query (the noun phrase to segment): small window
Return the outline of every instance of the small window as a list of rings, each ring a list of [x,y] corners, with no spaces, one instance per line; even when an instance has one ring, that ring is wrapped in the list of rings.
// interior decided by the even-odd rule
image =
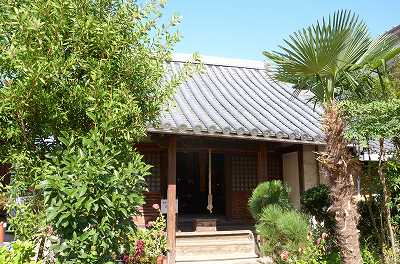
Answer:
[[[257,165],[257,160],[256,156],[232,156],[232,185],[233,191],[252,191],[257,185],[257,170],[256,163]]]
[[[146,177],[146,181],[148,186],[149,192],[160,192],[160,158],[160,153],[158,152],[147,152],[145,153],[144,154],[144,161],[153,167],[150,169],[151,175],[150,175]]]

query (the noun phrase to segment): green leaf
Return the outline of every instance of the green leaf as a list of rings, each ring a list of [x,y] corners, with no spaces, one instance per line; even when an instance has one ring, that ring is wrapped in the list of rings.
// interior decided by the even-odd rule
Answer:
[[[112,207],[115,205],[109,200],[110,199],[106,196],[102,196],[101,199],[108,205],[106,206]]]
[[[59,213],[58,208],[50,207],[47,210],[47,221],[51,222],[54,219],[58,216],[60,212]]]

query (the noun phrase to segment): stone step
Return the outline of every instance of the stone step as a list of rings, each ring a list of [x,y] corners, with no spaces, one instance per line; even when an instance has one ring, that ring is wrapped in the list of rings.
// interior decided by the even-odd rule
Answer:
[[[256,247],[253,233],[249,230],[237,230],[233,231],[224,231],[202,232],[181,232],[176,234],[176,255],[177,263],[203,263],[235,263],[250,264],[257,263]]]
[[[180,232],[176,233],[176,236],[177,242],[184,241],[189,241],[193,242],[198,241],[211,241],[209,240],[216,241],[216,240],[223,241],[227,241],[231,240],[240,241],[254,241],[254,237],[252,232],[249,230],[236,230],[234,231],[223,231],[201,232]]]
[[[247,259],[235,259],[219,260],[201,261],[176,261],[177,264],[262,264],[258,261],[259,260],[254,258],[251,258]]]
[[[177,255],[176,262],[176,263],[183,264],[209,264],[213,263],[218,264],[226,264],[230,263],[235,264],[253,264],[258,263],[259,258],[258,257],[254,255],[254,256],[246,254],[231,254],[230,256],[222,255],[214,255],[190,257],[178,257]]]
[[[248,241],[250,242],[237,241],[231,240],[233,241],[215,241],[193,242],[183,242],[177,243],[176,250],[177,255],[188,256],[207,256],[215,254],[224,254],[228,256],[235,253],[242,254],[248,254],[255,255],[255,247],[254,242]]]

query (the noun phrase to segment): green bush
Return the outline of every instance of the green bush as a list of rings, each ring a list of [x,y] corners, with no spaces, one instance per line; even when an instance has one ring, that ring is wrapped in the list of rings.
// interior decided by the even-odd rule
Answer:
[[[380,229],[381,225],[381,218],[383,213],[382,206],[382,196],[378,194],[371,197],[367,197],[368,200],[362,200],[358,202],[358,211],[360,215],[358,224],[358,228],[360,232],[360,241],[367,241],[372,247],[372,243],[376,248],[379,248],[379,243],[378,235],[373,224],[373,223],[369,209],[369,206],[372,212],[372,216],[374,219],[378,229]]]
[[[335,233],[335,220],[334,216],[331,212],[327,211],[331,204],[330,197],[329,198],[330,192],[328,186],[322,184],[311,188],[302,193],[301,198],[301,211],[311,217],[315,217],[315,220],[321,225],[319,228],[320,232],[325,232],[329,234],[330,239],[327,244],[328,251],[334,250],[336,246]],[[314,228],[313,226],[310,228]]]
[[[31,264],[35,263],[39,264],[42,262],[36,262],[32,260],[35,254],[34,251],[34,245],[32,242],[28,241],[22,241],[16,240],[18,241],[13,242],[8,246],[4,246],[0,247],[0,264]]]
[[[300,254],[292,254],[292,256],[289,256],[288,263],[299,264],[333,264],[326,259],[325,250],[325,246],[324,242],[316,243],[312,240],[309,240],[304,249],[302,250],[301,250]]]
[[[364,264],[381,264],[379,256],[372,248],[367,245],[362,245],[361,249],[361,253],[363,261]]]
[[[63,263],[103,263],[110,261],[111,257],[120,254],[120,248],[129,244],[128,234],[135,231],[136,227],[130,216],[139,215],[138,208],[144,201],[142,194],[145,190],[145,176],[149,174],[150,166],[141,161],[141,156],[128,148],[126,149],[116,144],[110,144],[111,138],[103,135],[94,129],[89,138],[77,138],[71,137],[61,140],[65,147],[61,154],[54,156],[49,163],[45,172],[46,178],[43,184],[47,223],[51,224],[57,236],[61,239],[61,243],[54,248],[58,260]]]
[[[265,207],[269,205],[277,205],[282,208],[287,209],[291,208],[289,200],[289,194],[290,190],[287,186],[282,184],[282,182],[277,180],[272,180],[274,181],[269,181],[261,183],[255,188],[249,200],[249,208],[251,213],[256,221],[259,217],[259,216]]]
[[[167,251],[167,242],[165,232],[166,226],[166,222],[164,217],[159,209],[159,205],[155,204],[153,208],[159,211],[159,215],[154,222],[149,222],[144,229],[139,229],[130,235],[129,236],[129,247],[123,257],[124,263],[127,264],[152,264],[156,263],[157,257],[166,255]]]
[[[16,239],[23,240],[30,240],[43,231],[46,227],[43,200],[43,193],[40,188],[40,184],[43,179],[43,171],[42,167],[45,163],[41,158],[33,156],[33,151],[20,151],[17,153],[13,153],[10,158],[13,162],[12,171],[13,173],[11,185],[7,186],[8,204],[7,208],[9,216],[7,220],[10,225],[10,229],[14,232]]]
[[[391,196],[391,201],[392,213],[393,223],[399,230],[400,228],[400,161],[396,160],[389,160],[391,161],[387,162],[386,172],[388,180],[388,185],[390,190]]]
[[[263,209],[259,217],[256,227],[257,231],[263,240],[262,247],[262,252],[264,255],[271,256],[275,259],[279,259],[280,254],[284,251],[291,252],[297,252],[298,254],[300,248],[304,248],[307,242],[308,228],[308,221],[302,214],[294,210],[286,210],[277,205],[269,205]]]
[[[330,222],[332,219],[332,215],[327,211],[331,204],[330,197],[329,198],[330,192],[328,186],[322,184],[311,188],[302,193],[301,198],[301,207],[303,212],[312,216],[315,216],[318,222],[326,221]]]

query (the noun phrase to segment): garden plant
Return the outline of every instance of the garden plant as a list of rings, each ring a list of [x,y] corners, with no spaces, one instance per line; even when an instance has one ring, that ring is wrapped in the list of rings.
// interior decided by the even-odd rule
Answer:
[[[322,122],[322,128],[325,135],[326,150],[318,156],[319,161],[327,174],[328,184],[331,191],[331,210],[334,214],[336,222],[336,234],[343,263],[356,264],[362,263],[357,226],[359,216],[353,196],[355,189],[354,180],[360,172],[360,164],[352,156],[348,149],[348,141],[345,137],[346,123],[340,110],[338,102],[350,92],[356,92],[364,88],[369,76],[375,74],[372,69],[375,69],[397,54],[397,38],[390,34],[385,34],[375,39],[370,38],[366,24],[358,19],[356,15],[349,11],[337,11],[333,15],[319,21],[313,25],[293,33],[285,42],[285,46],[281,46],[281,50],[276,52],[265,52],[266,57],[272,62],[275,70],[275,77],[280,80],[294,84],[298,90],[310,90],[314,96],[314,101],[322,106],[325,112]]]
[[[10,217],[9,221],[17,239],[30,241],[39,247],[37,259],[52,257],[46,260],[61,263],[105,263],[116,260],[121,253],[121,248],[128,248],[131,242],[129,234],[136,231],[136,226],[130,217],[139,214],[138,207],[143,204],[143,194],[146,190],[145,178],[149,173],[150,166],[146,165],[134,147],[146,134],[147,123],[156,122],[161,110],[166,107],[177,86],[196,69],[188,66],[166,78],[167,72],[166,62],[171,59],[171,51],[181,37],[176,29],[180,17],[174,16],[165,23],[160,22],[165,1],[150,1],[141,5],[135,1],[111,0],[98,1],[84,0],[13,0],[0,2],[0,162],[12,164],[13,180],[7,191]]]
[[[289,200],[289,188],[278,180],[260,183],[255,189],[249,201],[249,208],[256,222],[256,230],[261,239],[261,250],[263,255],[272,257],[276,263],[325,263],[325,241],[327,237],[326,233],[320,231],[320,227],[309,225],[309,218],[304,214],[294,209]]]

